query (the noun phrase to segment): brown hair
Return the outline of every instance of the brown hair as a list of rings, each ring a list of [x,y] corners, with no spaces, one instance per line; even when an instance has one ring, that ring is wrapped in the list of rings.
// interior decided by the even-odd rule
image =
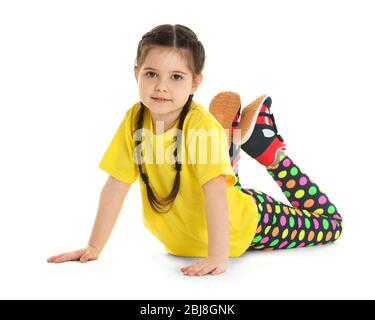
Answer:
[[[205,58],[205,51],[203,46],[193,31],[187,27],[179,24],[173,25],[167,24],[157,26],[150,31],[143,35],[138,45],[137,54],[135,64],[139,69],[142,65],[150,49],[156,46],[161,46],[179,49],[186,49],[177,51],[184,56],[187,62],[187,65],[193,76],[193,82],[197,75],[201,74],[204,66]],[[140,175],[147,188],[147,194],[149,202],[153,210],[158,213],[164,213],[168,212],[176,197],[180,186],[180,172],[182,168],[178,158],[181,140],[176,138],[176,147],[174,151],[176,176],[171,192],[167,197],[160,199],[155,195],[150,185],[148,177],[143,171],[141,161],[141,155],[138,153],[138,166]],[[193,98],[193,94],[188,97],[180,115],[178,127],[178,132],[181,132],[185,118],[189,110]],[[139,111],[136,130],[140,138],[143,124],[145,105],[141,102],[141,106]],[[136,142],[135,148],[140,151],[137,147],[141,142],[139,137]],[[168,205],[171,205],[165,210],[162,208]]]

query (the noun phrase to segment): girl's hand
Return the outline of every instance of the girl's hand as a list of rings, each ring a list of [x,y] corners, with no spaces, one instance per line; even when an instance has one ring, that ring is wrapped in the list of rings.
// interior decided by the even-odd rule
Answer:
[[[90,245],[89,244],[86,248],[77,250],[75,251],[64,253],[48,258],[47,262],[50,263],[59,263],[69,261],[78,261],[78,260],[82,263],[84,263],[90,260],[97,260],[100,254],[99,250],[94,247]]]
[[[209,256],[209,257],[199,260],[195,263],[191,265],[184,267],[180,269],[184,274],[185,275],[196,275],[201,276],[210,273],[213,275],[215,275],[219,274],[223,272],[227,269],[228,262],[228,258]]]

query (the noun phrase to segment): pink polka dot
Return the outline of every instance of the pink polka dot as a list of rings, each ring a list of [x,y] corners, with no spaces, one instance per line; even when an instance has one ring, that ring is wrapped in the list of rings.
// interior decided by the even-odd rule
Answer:
[[[273,201],[271,197],[267,195],[266,197],[269,202],[272,203],[273,203]]]
[[[277,183],[279,186],[280,188],[282,186],[282,182],[281,181],[277,181]]]
[[[267,237],[263,238],[260,242],[262,244],[264,244],[268,242],[269,241],[269,237]]]
[[[264,220],[263,220],[266,225],[269,221],[269,215],[266,213],[264,216]]]
[[[283,248],[284,247],[288,244],[288,241],[284,241],[279,247],[279,249]]]
[[[335,221],[333,220],[331,220],[331,225],[332,223],[333,230],[336,230],[336,226],[337,226]]]
[[[307,184],[307,178],[305,177],[301,177],[299,181],[299,183],[302,187],[303,186]]]
[[[292,206],[296,208],[297,207],[298,209],[299,205],[299,202],[295,201],[293,201],[291,202]]]
[[[297,248],[302,247],[306,246],[305,245],[305,243],[302,243],[298,245]]]
[[[319,228],[319,223],[317,219],[313,219],[314,226],[316,230]]]
[[[320,196],[318,200],[319,204],[325,204],[327,202],[327,198],[326,197],[322,195],[323,196]]]
[[[336,214],[332,217],[340,221],[342,220],[341,216],[340,216],[337,214]]]
[[[299,216],[298,218],[298,228],[301,228],[302,224],[302,220]]]
[[[291,163],[292,162],[288,159],[285,159],[283,162],[283,166],[285,167],[289,167]]]
[[[286,217],[285,216],[281,216],[280,221],[281,226],[285,226],[286,224]]]

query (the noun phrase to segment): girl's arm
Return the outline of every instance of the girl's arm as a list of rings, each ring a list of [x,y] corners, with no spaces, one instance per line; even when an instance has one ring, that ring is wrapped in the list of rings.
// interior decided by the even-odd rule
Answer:
[[[208,234],[208,256],[213,256],[217,257],[228,258],[229,254],[229,214],[227,200],[227,189],[225,176],[219,176],[204,184],[203,187],[205,198],[205,204]]]
[[[208,257],[198,261],[194,264],[180,269],[185,275],[203,275],[209,273],[215,275],[225,271],[226,271],[229,254],[229,211],[227,201],[227,189],[225,176],[221,175],[211,180],[205,184],[203,186],[205,197],[205,204],[207,221],[208,235]]]
[[[109,176],[101,192],[99,204],[96,218],[89,241],[89,245],[90,245],[97,249],[100,253],[103,249],[110,235],[120,212],[125,198],[129,190],[131,185],[120,181],[110,176]]]
[[[73,260],[79,260],[82,262],[86,262],[89,260],[94,260],[98,258],[111,233],[122,207],[123,202],[129,190],[131,185],[120,181],[110,176],[109,176],[101,192],[99,204],[95,222],[91,234],[89,242],[86,248],[80,249],[75,251],[64,253],[51,257],[46,261],[59,263],[61,262]]]

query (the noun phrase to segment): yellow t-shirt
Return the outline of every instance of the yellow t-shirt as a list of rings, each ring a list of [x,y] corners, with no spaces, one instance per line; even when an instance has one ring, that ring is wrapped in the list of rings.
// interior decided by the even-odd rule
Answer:
[[[170,210],[164,214],[154,213],[148,201],[146,187],[142,179],[139,178],[142,198],[143,224],[161,242],[168,253],[179,256],[207,257],[208,253],[208,236],[206,218],[204,193],[202,187],[208,181],[220,175],[225,175],[227,183],[227,196],[230,226],[230,236],[229,257],[237,257],[243,254],[250,245],[255,234],[258,220],[258,213],[256,204],[250,195],[244,193],[233,185],[237,182],[231,165],[225,131],[218,121],[201,105],[193,100],[183,125],[181,138],[180,160],[182,167],[179,191]],[[154,135],[153,130],[154,125],[149,110],[145,107],[142,135],[143,139],[139,146],[142,151],[142,169],[147,175],[154,193],[160,197],[166,197],[171,192],[176,174],[173,154],[176,134],[178,129],[178,119],[172,128],[161,134]],[[99,163],[99,167],[110,175],[123,182],[131,184],[135,182],[139,175],[135,152],[135,142],[132,137],[136,129],[140,102],[136,102],[127,112],[104,155]]]

